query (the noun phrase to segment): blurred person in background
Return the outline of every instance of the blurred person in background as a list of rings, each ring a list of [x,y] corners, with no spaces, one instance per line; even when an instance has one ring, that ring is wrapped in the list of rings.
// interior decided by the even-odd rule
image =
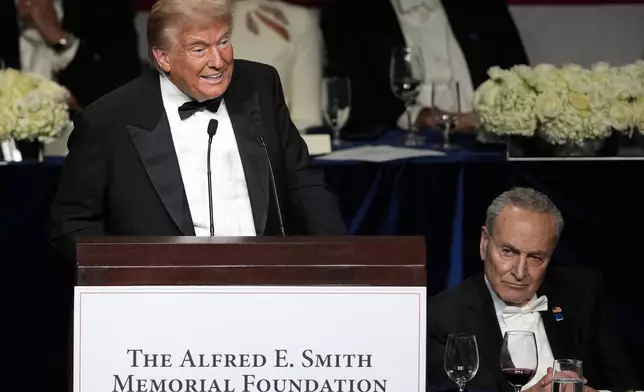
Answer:
[[[309,128],[321,126],[322,120],[320,102],[322,71],[323,40],[317,10],[278,0],[237,0],[232,37],[235,44],[235,58],[254,61],[270,65],[277,69],[293,123],[302,132]]]
[[[390,85],[390,58],[392,50],[397,47],[414,46],[420,49],[425,70],[425,80],[415,104],[411,108],[413,125],[422,128],[431,127],[434,113],[431,107],[432,81],[435,86],[434,95],[436,106],[457,100],[453,89],[444,88],[450,81],[459,83],[462,115],[456,130],[473,130],[475,122],[472,112],[473,91],[487,79],[487,71],[491,66],[509,67],[519,64],[528,64],[528,57],[505,0],[371,0],[367,2],[359,0],[338,0],[324,12],[322,22],[329,59],[329,72],[349,77],[352,85],[352,105],[350,118],[345,133],[369,133],[378,128],[399,126],[406,129],[408,122],[403,102],[393,95]]]
[[[137,49],[138,45],[134,22],[135,12],[130,0],[112,0],[101,2],[82,0],[2,0],[0,4],[0,65],[40,74],[61,84],[71,92],[70,107],[76,109],[86,106],[101,96],[138,76],[142,69]]]

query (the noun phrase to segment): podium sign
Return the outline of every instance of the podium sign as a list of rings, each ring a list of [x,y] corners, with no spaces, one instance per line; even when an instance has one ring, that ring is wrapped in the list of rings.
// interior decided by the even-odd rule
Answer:
[[[74,341],[74,392],[425,392],[425,307],[426,287],[259,286],[80,286],[75,288]]]

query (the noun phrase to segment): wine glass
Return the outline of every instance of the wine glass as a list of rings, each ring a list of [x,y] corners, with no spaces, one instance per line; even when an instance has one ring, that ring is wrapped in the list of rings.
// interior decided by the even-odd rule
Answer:
[[[479,366],[479,360],[478,347],[475,335],[463,333],[454,333],[448,335],[444,358],[444,369],[449,378],[457,384],[460,392],[464,390],[466,383],[470,381],[477,373]]]
[[[332,143],[336,146],[343,145],[340,134],[341,130],[346,124],[349,118],[350,113],[351,93],[350,82],[348,78],[340,77],[329,77],[323,79],[322,94],[321,100],[323,113],[326,124],[332,129]]]
[[[457,125],[462,113],[461,105],[460,82],[453,80],[438,84],[432,81],[431,92],[431,105],[434,121],[442,131],[443,139],[442,144],[434,147],[446,150],[457,150],[459,147],[450,143],[450,134],[453,128]],[[437,100],[437,90],[440,91],[441,98]]]
[[[415,103],[425,79],[425,69],[420,49],[416,47],[400,47],[392,49],[390,63],[390,80],[391,88],[395,96],[402,100],[404,104],[408,122],[408,131],[405,142],[406,146],[414,146],[424,143],[424,138],[413,132],[415,119],[412,119],[410,107]]]
[[[504,335],[500,358],[501,371],[505,380],[514,387],[516,392],[520,392],[523,386],[529,383],[536,373],[538,362],[538,354],[535,336],[533,332],[523,331],[507,331]]]

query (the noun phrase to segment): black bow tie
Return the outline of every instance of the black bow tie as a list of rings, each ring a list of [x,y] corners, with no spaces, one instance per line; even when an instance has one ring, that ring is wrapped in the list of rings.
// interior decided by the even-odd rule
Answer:
[[[221,101],[221,97],[220,97],[200,102],[198,101],[190,101],[185,103],[178,108],[179,115],[182,121],[188,118],[198,111],[204,110],[204,109],[214,113],[218,111]]]

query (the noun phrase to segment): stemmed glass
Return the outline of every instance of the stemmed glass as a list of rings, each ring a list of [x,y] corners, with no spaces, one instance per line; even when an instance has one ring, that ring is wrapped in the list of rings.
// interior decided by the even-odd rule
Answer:
[[[441,128],[443,136],[443,143],[434,147],[446,150],[457,150],[459,147],[450,143],[450,134],[453,128],[458,124],[462,111],[461,106],[460,85],[458,81],[452,80],[440,85],[432,82],[431,95],[431,107],[434,114],[434,122]],[[450,98],[449,102],[437,102],[436,97],[436,88],[446,89]]]
[[[324,117],[326,123],[332,130],[332,142],[334,146],[343,145],[340,134],[341,130],[346,124],[349,118],[351,102],[351,90],[349,78],[339,77],[329,77],[323,79],[321,103]]]
[[[414,132],[414,119],[412,119],[410,107],[415,103],[425,79],[425,69],[421,52],[419,48],[415,47],[401,47],[392,49],[390,63],[390,80],[391,88],[395,96],[402,100],[405,106],[408,123],[408,131],[405,142],[406,146],[414,146],[424,143],[424,138]]]
[[[448,335],[444,358],[444,369],[449,378],[457,384],[460,392],[463,392],[466,384],[475,376],[479,368],[479,360],[478,347],[475,335],[462,333],[454,333]]]
[[[500,362],[502,373],[504,378],[509,384],[513,386],[516,392],[520,392],[523,386],[527,385],[535,375],[538,364],[538,354],[535,336],[533,332],[523,331],[509,331],[504,334],[503,344],[501,349]]]

